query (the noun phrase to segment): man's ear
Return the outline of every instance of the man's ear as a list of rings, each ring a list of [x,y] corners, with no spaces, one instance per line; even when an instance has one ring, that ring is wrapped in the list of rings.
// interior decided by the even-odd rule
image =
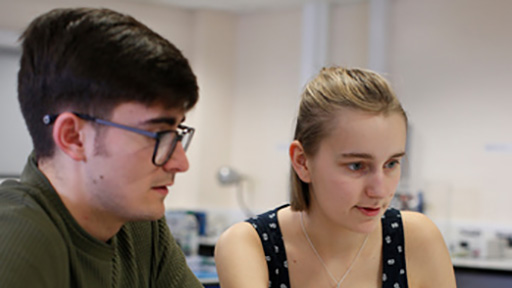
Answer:
[[[63,112],[58,116],[53,125],[52,136],[57,147],[68,156],[77,161],[82,161],[86,159],[84,145],[84,121],[72,113],[68,112]]]
[[[299,141],[295,140],[290,144],[289,153],[292,166],[298,176],[303,182],[307,183],[311,183],[311,177],[309,168],[307,164],[308,159],[307,158],[303,147]]]

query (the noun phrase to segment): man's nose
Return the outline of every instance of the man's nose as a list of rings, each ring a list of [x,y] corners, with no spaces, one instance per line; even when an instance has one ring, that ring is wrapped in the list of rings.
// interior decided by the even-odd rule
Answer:
[[[179,141],[176,145],[176,147],[172,154],[170,159],[162,166],[165,171],[170,172],[186,172],[189,168],[189,163],[185,151],[181,142]]]

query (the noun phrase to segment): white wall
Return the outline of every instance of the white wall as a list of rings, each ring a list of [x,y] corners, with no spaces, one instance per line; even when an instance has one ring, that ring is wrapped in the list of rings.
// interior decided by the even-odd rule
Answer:
[[[239,18],[237,41],[238,46],[234,110],[234,123],[232,143],[232,165],[250,179],[246,189],[249,202],[255,210],[264,210],[288,200],[288,148],[293,132],[293,123],[297,107],[300,76],[301,38],[301,9],[248,14]]]
[[[175,187],[171,188],[171,194],[166,200],[167,207],[178,208],[198,208],[226,206],[231,207],[235,206],[233,194],[227,193],[226,189],[220,186],[216,180],[215,173],[221,165],[228,164],[231,156],[231,141],[234,119],[233,115],[234,89],[236,77],[235,73],[236,47],[235,39],[236,33],[236,17],[228,13],[208,11],[199,11],[194,14],[194,19],[192,64],[194,70],[197,75],[200,88],[200,99],[197,106],[187,117],[187,122],[196,127],[196,134],[189,150],[190,169],[187,173],[179,175]]]
[[[330,60],[330,64],[335,65],[340,65],[350,67],[368,67],[368,56],[369,50],[368,46],[369,40],[369,3],[362,3],[336,5],[332,7],[331,18],[331,31]]]
[[[17,97],[17,71],[19,64],[20,51],[13,48],[0,48],[0,77],[1,81],[0,90],[0,124],[1,146],[0,155],[0,175],[9,175],[14,176],[19,175],[19,171],[23,168],[25,160],[32,149],[32,144],[19,108]],[[10,43],[13,37],[8,36],[5,40]]]
[[[512,159],[512,115],[506,112],[512,104],[508,84],[512,75],[512,38],[508,37],[512,19],[506,13],[512,10],[512,2],[507,0],[389,0],[390,25],[386,76],[390,79],[409,114],[411,126],[411,191],[424,190],[432,217],[499,223],[506,223],[512,216],[512,210],[507,208],[512,198],[507,180],[512,173],[508,165]],[[291,140],[299,97],[302,11],[297,8],[239,14],[205,11],[194,11],[132,4],[113,4],[108,6],[133,15],[176,43],[191,60],[201,86],[201,101],[189,117],[190,123],[199,129],[190,151],[191,171],[180,176],[167,202],[170,207],[203,207],[236,209],[235,188],[218,186],[214,176],[219,166],[229,164],[248,176],[247,197],[254,211],[263,211],[288,200],[288,165],[287,146]],[[367,2],[332,5],[329,56],[329,63],[364,67],[368,65],[369,6]],[[36,15],[49,7],[34,0],[34,5],[26,7],[0,3],[0,29],[21,29]],[[78,1],[54,1],[67,7]]]
[[[511,174],[508,165],[512,157],[512,114],[506,112],[512,104],[507,83],[511,80],[512,38],[505,36],[512,22],[506,11],[512,11],[512,1],[458,0],[412,1],[397,0],[389,2],[390,29],[388,71],[383,72],[390,79],[410,116],[411,130],[411,192],[424,191],[427,202],[427,211],[433,218],[475,221],[509,224],[512,213],[508,206],[512,199],[507,180]],[[235,95],[232,164],[252,179],[249,191],[251,204],[259,211],[286,201],[288,188],[288,163],[286,147],[291,137],[298,96],[298,58],[300,54],[300,11],[290,9],[285,11],[253,13],[239,17],[237,76],[235,83]],[[368,60],[369,3],[333,5],[331,13],[331,26],[330,63],[366,67]]]
[[[512,115],[509,111],[512,106],[509,83],[512,79],[512,39],[509,35],[512,19],[509,14],[512,9],[512,2],[505,0],[431,0],[427,1],[395,1],[393,8],[393,46],[390,57],[392,79],[405,106],[409,113],[413,131],[412,145],[413,155],[412,169],[417,189],[425,189],[426,197],[432,202],[430,206],[439,217],[447,216],[456,219],[474,220],[510,224],[512,196],[509,180],[512,174],[509,164],[512,159]]]

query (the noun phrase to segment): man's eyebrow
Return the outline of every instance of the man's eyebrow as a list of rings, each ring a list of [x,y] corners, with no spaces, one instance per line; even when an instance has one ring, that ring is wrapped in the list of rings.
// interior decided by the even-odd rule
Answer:
[[[150,119],[147,120],[142,122],[143,125],[154,124],[167,124],[171,126],[173,126],[177,124],[177,119],[174,117],[159,117]],[[184,119],[185,118],[183,118],[182,123]]]

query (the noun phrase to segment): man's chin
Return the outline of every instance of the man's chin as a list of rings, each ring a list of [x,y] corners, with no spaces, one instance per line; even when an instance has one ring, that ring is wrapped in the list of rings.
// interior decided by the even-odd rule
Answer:
[[[155,221],[160,219],[164,217],[165,213],[165,207],[162,202],[161,208],[157,209],[154,209],[148,213],[145,213],[137,215],[133,215],[131,222],[148,221]]]

